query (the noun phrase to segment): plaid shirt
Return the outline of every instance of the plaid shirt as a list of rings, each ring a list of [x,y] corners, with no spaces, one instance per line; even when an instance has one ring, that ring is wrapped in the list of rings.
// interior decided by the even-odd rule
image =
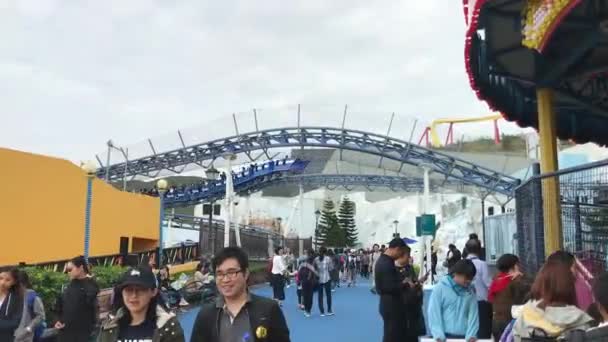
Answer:
[[[321,261],[319,257],[315,258],[314,265],[317,270],[319,277],[319,282],[320,284],[324,284],[330,281],[330,272],[333,268],[333,262],[332,262],[330,257],[326,256],[325,256],[322,261]]]

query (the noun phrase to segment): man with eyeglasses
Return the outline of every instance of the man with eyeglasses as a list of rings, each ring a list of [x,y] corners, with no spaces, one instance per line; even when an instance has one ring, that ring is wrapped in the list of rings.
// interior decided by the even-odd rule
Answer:
[[[221,295],[215,303],[208,304],[202,307],[195,321],[191,338],[191,342],[262,342],[290,342],[289,331],[286,321],[279,305],[273,300],[251,294],[248,290],[247,283],[249,275],[248,257],[242,249],[237,247],[227,247],[218,253],[213,260],[212,264],[218,289]]]

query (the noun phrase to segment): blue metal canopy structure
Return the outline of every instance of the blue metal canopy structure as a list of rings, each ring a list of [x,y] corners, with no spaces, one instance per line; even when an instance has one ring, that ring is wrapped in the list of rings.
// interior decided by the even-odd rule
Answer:
[[[107,176],[110,181],[115,181],[127,176],[138,176],[157,177],[162,171],[167,170],[177,173],[188,165],[196,164],[204,168],[203,161],[212,162],[221,157],[231,154],[246,154],[252,161],[251,152],[262,151],[267,155],[267,151],[275,148],[302,147],[331,148],[359,152],[373,155],[402,163],[399,172],[404,165],[425,166],[429,167],[435,172],[445,175],[446,180],[456,180],[463,183],[484,188],[490,191],[510,196],[521,180],[455,157],[387,136],[356,130],[326,127],[288,127],[256,131],[198,144],[129,161],[100,168],[97,173],[99,177]]]
[[[261,190],[267,187],[281,185],[301,185],[317,188],[326,188],[333,191],[339,187],[349,191],[353,190],[357,187],[363,187],[368,191],[372,191],[377,188],[387,188],[396,192],[411,192],[422,191],[424,187],[423,180],[419,178],[410,178],[398,176],[342,174],[297,174],[298,170],[294,169],[280,171],[264,174],[260,174],[242,181],[235,179],[235,193],[242,195],[247,195]],[[188,206],[206,202],[215,201],[225,197],[225,183],[221,181],[197,185],[196,184],[184,189],[180,189],[165,196],[164,202],[166,207],[173,207]],[[447,186],[457,187],[462,186],[462,182],[456,181],[441,181],[439,182],[431,182],[431,189],[435,190]]]

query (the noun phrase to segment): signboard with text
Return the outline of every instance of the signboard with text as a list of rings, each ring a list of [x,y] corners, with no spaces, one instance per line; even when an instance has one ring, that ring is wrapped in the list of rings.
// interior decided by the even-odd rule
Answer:
[[[436,223],[435,219],[436,219],[434,214],[426,214],[416,217],[416,236],[423,236],[427,235],[434,236],[436,229]]]

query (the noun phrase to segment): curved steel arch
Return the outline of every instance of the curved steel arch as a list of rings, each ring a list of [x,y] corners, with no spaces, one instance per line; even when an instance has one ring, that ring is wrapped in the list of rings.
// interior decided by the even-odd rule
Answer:
[[[322,188],[323,187],[334,190],[340,187],[350,191],[348,187],[361,186],[369,189],[382,187],[391,189],[393,191],[413,192],[422,191],[424,187],[422,178],[410,178],[398,176],[370,175],[344,174],[296,174],[286,171],[260,176],[235,188],[235,192],[241,195],[245,195],[260,191],[267,187],[281,185],[302,185]],[[224,198],[225,193],[222,187],[219,185],[217,191],[190,193],[183,193],[178,196],[170,197],[165,198],[164,203],[165,207],[173,207],[188,206],[211,201],[216,201]],[[437,189],[446,185],[435,182],[431,182],[431,189]],[[461,181],[448,181],[447,185],[455,186],[462,185]]]
[[[370,154],[410,165],[428,165],[436,172],[443,174],[448,179],[455,179],[509,196],[513,193],[520,180],[491,169],[454,157],[394,138],[362,131],[327,127],[292,127],[265,130],[248,133],[207,142],[171,151],[152,155],[124,163],[109,166],[108,172],[110,180],[117,180],[127,176],[143,175],[154,178],[163,170],[176,170],[177,167],[195,163],[200,165],[203,161],[216,159],[227,154],[249,153],[258,150],[266,151],[271,148],[292,147],[321,147],[348,150]],[[97,175],[102,178],[106,173],[106,168],[99,168]]]

